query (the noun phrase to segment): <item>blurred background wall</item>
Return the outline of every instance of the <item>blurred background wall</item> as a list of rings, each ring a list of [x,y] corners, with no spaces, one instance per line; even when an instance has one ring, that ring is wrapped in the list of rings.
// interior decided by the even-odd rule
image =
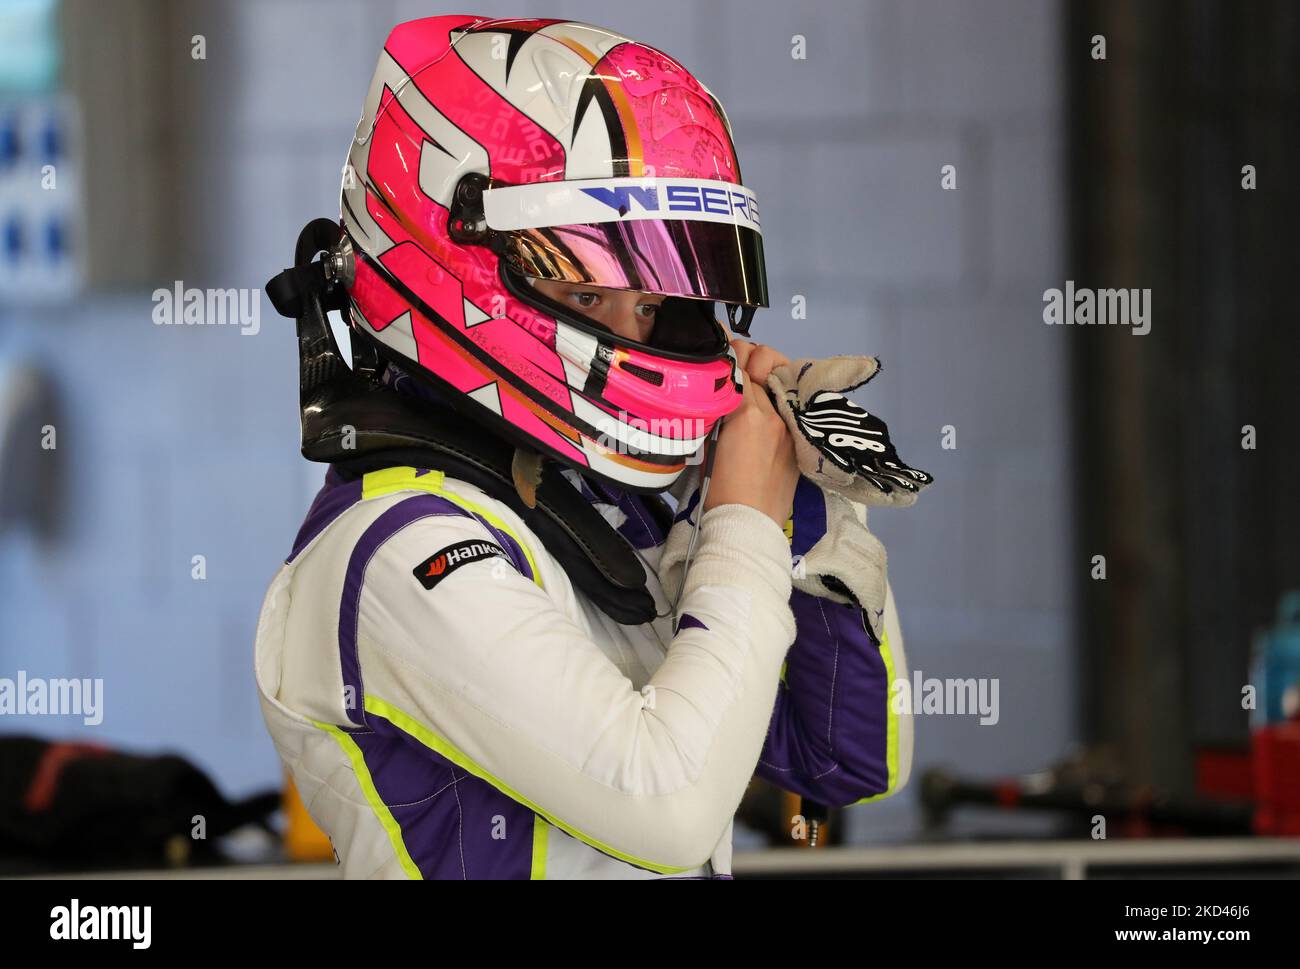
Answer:
[[[938,478],[914,509],[874,512],[873,526],[886,542],[911,665],[928,676],[999,678],[1000,722],[983,727],[971,716],[918,717],[914,777],[931,764],[954,764],[980,776],[1040,768],[1082,738],[1074,594],[1087,562],[1072,536],[1079,490],[1072,464],[1069,356],[1076,334],[1041,324],[1042,293],[1066,278],[1065,11],[1046,0],[665,2],[634,6],[572,0],[520,0],[482,13],[586,19],[664,48],[692,69],[727,106],[747,183],[762,197],[773,306],[756,317],[754,336],[795,357],[864,352],[882,357],[884,373],[855,397],[887,421],[904,459]],[[322,475],[298,457],[294,331],[263,299],[257,335],[229,327],[154,326],[150,293],[174,286],[258,288],[289,261],[296,232],[310,217],[336,215],[339,174],[375,59],[391,24],[450,9],[402,0],[64,1],[61,14],[64,86],[81,104],[85,203],[85,289],[74,298],[40,305],[0,302],[0,352],[51,374],[59,397],[58,446],[68,473],[55,537],[11,527],[0,541],[0,673],[105,678],[105,722],[94,729],[51,718],[0,724],[0,729],[86,736],[143,750],[178,749],[209,770],[231,794],[278,782],[280,769],[258,712],[250,655],[259,601]],[[918,830],[916,785],[898,798],[853,811],[847,830],[854,840],[901,839]],[[955,166],[956,190],[940,188],[945,165]],[[206,557],[206,579],[192,578],[193,556]],[[791,314],[795,297],[806,298],[806,320]],[[791,57],[796,34],[804,38],[806,58]],[[957,447],[940,445],[949,426]]]
[[[1275,623],[1281,593],[1300,587],[1300,458],[1297,448],[1300,336],[1294,299],[1300,195],[1294,167],[1300,148],[1300,9],[1293,3],[1095,2],[1071,5],[1066,31],[1078,39],[1102,33],[1110,42],[1107,62],[1095,62],[1087,45],[1076,42],[1067,53],[1069,88],[1071,271],[1072,278],[1153,289],[1155,324],[1140,340],[1093,333],[1071,342],[1076,466],[1088,469],[1086,493],[1078,508],[1083,559],[1105,554],[1109,578],[1100,583],[1078,570],[1085,733],[1090,740],[1112,744],[1128,774],[1183,793],[1198,785],[1204,751],[1241,748],[1249,738],[1242,691],[1260,678],[1247,674],[1255,631]]]

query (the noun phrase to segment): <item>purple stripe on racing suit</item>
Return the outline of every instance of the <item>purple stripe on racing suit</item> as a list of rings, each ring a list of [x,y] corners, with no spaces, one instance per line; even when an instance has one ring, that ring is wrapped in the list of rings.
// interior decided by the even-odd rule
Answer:
[[[344,512],[361,499],[363,485],[360,480],[347,482],[331,467],[327,472],[324,484],[316,496],[298,532],[286,562],[292,562],[311,541]]]
[[[370,712],[366,717],[371,729],[350,733],[362,752],[375,787],[400,828],[405,848],[425,879],[529,879],[533,849],[533,812],[419,743],[383,717]]]

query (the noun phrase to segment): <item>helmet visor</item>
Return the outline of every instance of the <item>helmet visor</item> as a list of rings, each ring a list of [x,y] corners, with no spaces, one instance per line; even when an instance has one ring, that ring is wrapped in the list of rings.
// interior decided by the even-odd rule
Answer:
[[[485,222],[504,242],[503,256],[509,268],[520,274],[559,281],[764,307],[768,301],[761,232],[756,201],[751,191],[733,183],[691,179],[616,178],[532,184],[489,189],[483,193]]]

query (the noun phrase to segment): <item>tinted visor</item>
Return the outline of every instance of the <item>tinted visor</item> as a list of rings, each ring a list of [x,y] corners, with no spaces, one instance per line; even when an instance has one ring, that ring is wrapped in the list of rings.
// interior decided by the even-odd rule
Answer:
[[[517,273],[544,279],[766,307],[768,300],[761,235],[748,228],[720,223],[639,220],[633,221],[526,229],[504,233],[506,264]]]
[[[484,194],[486,224],[502,242],[502,255],[508,267],[519,274],[559,281],[764,307],[768,297],[757,202],[752,192],[737,184],[696,179],[631,179],[621,178],[533,184],[489,189]]]

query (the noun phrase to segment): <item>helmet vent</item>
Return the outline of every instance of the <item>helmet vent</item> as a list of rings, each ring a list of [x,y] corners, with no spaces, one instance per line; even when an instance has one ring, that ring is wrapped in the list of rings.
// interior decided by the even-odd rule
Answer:
[[[663,384],[664,376],[661,372],[627,362],[623,362],[620,366],[620,369],[652,384],[658,386]]]

